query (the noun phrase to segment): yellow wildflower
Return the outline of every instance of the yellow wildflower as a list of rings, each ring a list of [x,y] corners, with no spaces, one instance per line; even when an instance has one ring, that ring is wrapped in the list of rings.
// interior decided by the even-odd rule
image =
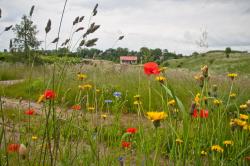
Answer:
[[[202,156],[206,156],[207,154],[207,152],[203,150],[202,149],[201,154]]]
[[[248,120],[249,118],[249,116],[244,114],[240,114],[240,119],[244,120]]]
[[[237,125],[242,127],[248,124],[246,123],[248,122],[238,119],[232,119],[231,122],[232,125]]]
[[[167,114],[164,112],[147,112],[147,118],[154,122],[154,121],[158,121],[163,120],[167,117]]]
[[[85,84],[83,85],[79,85],[78,87],[83,90],[84,89],[91,89],[92,87],[93,86],[89,84]]]
[[[105,120],[107,117],[107,115],[106,114],[102,114],[101,117],[101,118]]]
[[[173,98],[172,100],[168,101],[167,105],[170,106],[175,106],[176,102]]]
[[[214,151],[222,153],[224,152],[224,150],[221,146],[217,145],[213,145],[211,148],[212,151]]]
[[[184,141],[178,138],[176,140],[177,145],[178,144],[182,144],[183,142]]]
[[[213,101],[214,105],[218,106],[219,105],[223,102],[222,101],[217,99],[213,99],[215,100]]]
[[[159,72],[163,72],[167,70],[167,67],[161,67],[159,70]]]
[[[161,83],[165,83],[163,82],[167,79],[165,77],[161,76],[157,76],[155,79]]]
[[[95,110],[95,107],[88,107],[88,111],[90,111],[90,112]]]
[[[87,78],[87,75],[80,73],[78,73],[77,76],[79,80],[83,80],[83,79]]]
[[[230,145],[233,145],[234,143],[234,142],[230,140],[226,140],[222,143],[225,145],[226,145],[226,147]]]
[[[229,97],[233,99],[236,97],[236,93],[230,93]]]
[[[34,140],[34,141],[38,139],[38,137],[36,136],[32,136],[32,140]]]
[[[99,93],[100,91],[100,89],[96,89],[96,93]]]
[[[137,100],[136,102],[135,100],[133,104],[138,106],[139,105],[143,104],[142,103],[142,102]]]
[[[194,100],[196,104],[199,104],[200,100],[200,93],[197,93]]]
[[[228,76],[231,80],[234,80],[237,76],[237,74],[235,73],[229,73]]]
[[[37,103],[40,103],[45,100],[45,96],[44,95],[40,95],[40,97],[38,99]]]
[[[247,104],[241,104],[240,107],[240,109],[244,110],[247,109],[248,105],[247,107]]]
[[[137,95],[133,96],[135,100],[138,100],[136,101],[140,100],[141,96],[140,95]]]

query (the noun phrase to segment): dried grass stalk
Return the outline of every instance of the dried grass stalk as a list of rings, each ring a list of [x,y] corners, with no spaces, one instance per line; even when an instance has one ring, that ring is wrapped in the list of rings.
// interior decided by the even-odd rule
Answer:
[[[56,38],[51,42],[54,43],[58,42],[59,38],[58,36],[57,38]]]
[[[45,28],[46,35],[51,29],[51,20],[49,19]]]
[[[35,6],[33,5],[31,8],[30,13],[30,17],[32,17],[34,10]]]

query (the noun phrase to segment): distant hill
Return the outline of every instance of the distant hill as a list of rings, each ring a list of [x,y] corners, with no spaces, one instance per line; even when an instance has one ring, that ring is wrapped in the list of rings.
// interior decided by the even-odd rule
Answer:
[[[219,73],[232,72],[241,73],[245,74],[250,75],[250,53],[237,51],[232,51],[229,58],[226,58],[224,51],[209,51],[209,52],[202,54],[195,55],[178,59],[174,59],[168,60],[164,63],[167,66],[171,68],[185,68],[193,71],[197,71],[200,70],[201,66],[206,65],[208,65],[210,69],[214,72]]]

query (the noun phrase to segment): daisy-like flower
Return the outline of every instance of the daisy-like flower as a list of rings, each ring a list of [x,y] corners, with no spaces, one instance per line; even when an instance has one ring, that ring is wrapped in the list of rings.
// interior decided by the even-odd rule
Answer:
[[[179,138],[177,138],[176,141],[177,144],[182,144],[183,142],[184,141]]]
[[[207,156],[208,153],[206,151],[202,150],[201,152],[201,156]]]
[[[136,101],[139,101],[141,97],[140,95],[137,95],[133,96]]]
[[[152,121],[155,122],[153,121],[158,121],[166,119],[167,115],[165,112],[147,112],[147,118]]]
[[[238,75],[235,73],[229,73],[228,76],[231,80],[234,80]]]
[[[138,106],[142,104],[142,102],[137,100],[132,103],[137,106]]]
[[[85,89],[89,90],[93,87],[92,86],[91,84],[83,84],[85,85],[81,85],[77,86],[80,88],[78,89],[85,90]]]
[[[36,136],[32,136],[32,140],[35,141],[39,138]]]
[[[211,150],[216,152],[223,153],[224,151],[224,150],[221,146],[217,145],[213,145],[211,148]]]
[[[232,99],[235,99],[236,95],[237,97],[236,93],[230,93],[229,97]]]
[[[95,110],[95,107],[88,107],[88,109],[87,107],[88,111],[92,112],[93,111]]]
[[[215,99],[214,98],[213,103],[214,105],[218,106],[223,102],[221,100]]]
[[[80,73],[78,73],[77,76],[79,80],[82,80],[87,78],[87,75]]]
[[[226,140],[222,142],[224,143],[223,144],[227,147],[227,146],[231,146],[235,143],[234,142],[230,140]]]
[[[248,120],[249,118],[249,116],[244,114],[240,114],[240,119],[244,120]]]
[[[246,110],[248,108],[247,104],[241,104],[240,107],[241,110]]]
[[[106,114],[102,114],[101,117],[101,118],[105,120],[107,117],[107,115]]]
[[[175,106],[176,102],[173,98],[172,100],[168,101],[167,105],[170,106]]]
[[[154,79],[157,81],[163,84],[166,80],[166,77],[160,76],[158,76]]]

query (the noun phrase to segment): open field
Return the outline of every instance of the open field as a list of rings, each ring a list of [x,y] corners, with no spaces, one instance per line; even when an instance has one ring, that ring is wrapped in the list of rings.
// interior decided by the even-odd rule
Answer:
[[[28,65],[3,63],[1,67],[6,75],[14,75],[13,80],[20,79],[24,81],[13,84],[1,84],[1,96],[15,99],[12,103],[6,99],[1,110],[1,116],[5,118],[1,122],[5,137],[1,151],[1,162],[6,162],[6,156],[9,163],[30,164],[49,164],[66,165],[70,164],[77,165],[118,165],[124,163],[131,165],[188,165],[235,165],[246,165],[250,154],[250,146],[249,137],[250,129],[248,116],[249,108],[243,106],[249,98],[250,90],[250,80],[241,73],[233,81],[224,73],[210,75],[204,80],[202,88],[199,82],[193,78],[201,73],[201,71],[194,71],[190,72],[185,69],[168,69],[159,74],[166,79],[163,84],[156,80],[154,75],[148,76],[144,73],[143,65],[135,66],[114,64],[107,61],[94,61],[88,64],[57,63],[53,65],[27,66]],[[20,157],[15,153],[5,152],[11,144],[19,144],[24,143],[29,151]],[[56,94],[55,98],[48,99],[39,104],[35,104],[39,97],[47,89],[52,89]],[[153,115],[150,121],[148,112],[162,112],[164,116]],[[198,113],[190,113],[191,103],[196,103],[195,109]],[[29,109],[34,109],[34,114],[26,114]],[[79,73],[85,74],[79,80]],[[233,93],[237,95],[233,97],[228,97]],[[135,99],[136,94],[141,96]],[[205,116],[204,110],[208,111]]]

